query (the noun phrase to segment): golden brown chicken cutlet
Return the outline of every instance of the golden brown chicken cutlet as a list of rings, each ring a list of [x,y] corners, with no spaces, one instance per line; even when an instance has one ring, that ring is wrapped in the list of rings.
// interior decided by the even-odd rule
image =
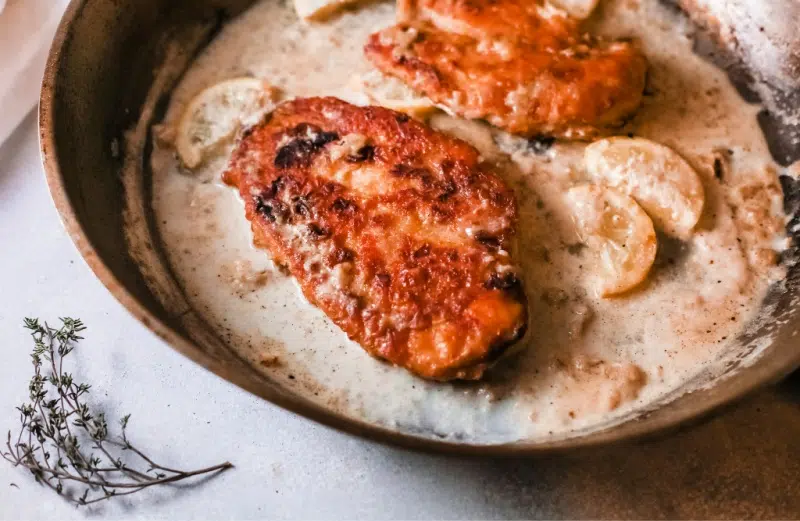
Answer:
[[[412,88],[455,114],[472,119],[483,119],[512,133],[527,136],[543,134],[569,138],[587,138],[618,127],[631,117],[641,103],[645,82],[647,63],[640,51],[629,42],[599,40],[581,33],[578,22],[557,14],[544,15],[542,2],[515,0],[421,0],[400,5],[400,23],[371,35],[365,47],[366,56],[378,69],[403,81]]]
[[[401,113],[379,107],[358,107],[334,98],[306,98],[285,102],[261,123],[247,131],[235,149],[223,180],[239,189],[258,246],[268,249],[276,263],[286,266],[298,282],[306,298],[321,309],[354,340],[370,353],[423,377],[437,380],[476,379],[525,334],[527,319],[527,305],[522,283],[509,255],[517,217],[514,195],[480,158],[473,146],[435,131]]]
[[[531,0],[397,0],[397,22],[411,24],[428,22],[443,31],[470,36],[480,39],[491,37],[499,37],[511,42],[524,41],[544,49],[558,49],[574,44],[580,22],[548,7],[543,1]]]

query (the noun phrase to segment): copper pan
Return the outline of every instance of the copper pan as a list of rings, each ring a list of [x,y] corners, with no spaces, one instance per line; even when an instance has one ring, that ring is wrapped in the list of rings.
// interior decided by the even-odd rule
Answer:
[[[120,151],[125,132],[141,119],[146,100],[163,65],[171,43],[184,41],[189,54],[201,47],[223,21],[246,8],[253,0],[73,0],[65,13],[51,50],[41,92],[40,129],[42,156],[52,196],[70,236],[97,277],[133,315],[175,349],[202,366],[250,392],[301,415],[353,434],[413,448],[453,453],[523,455],[558,452],[612,443],[664,432],[701,418],[761,387],[775,382],[800,365],[800,346],[795,336],[800,328],[800,267],[791,267],[785,288],[773,291],[768,298],[770,319],[754,336],[740,339],[743,346],[768,334],[771,340],[756,361],[730,360],[722,375],[704,389],[688,394],[676,393],[663,403],[622,424],[576,437],[540,442],[525,441],[496,445],[472,445],[443,440],[423,433],[399,432],[358,421],[299,397],[251,368],[210,332],[197,335],[202,325],[185,318],[192,313],[169,311],[148,286],[127,245],[123,228],[124,188],[119,176],[124,163]],[[800,156],[782,137],[788,131],[766,116],[768,138],[783,162]],[[792,182],[785,181],[786,203],[791,206],[800,201],[800,193]],[[143,177],[136,187],[146,201],[148,186],[145,162],[137,160]],[[166,101],[170,86],[167,80],[157,94]],[[163,102],[144,115],[156,119]],[[790,264],[797,252],[793,248],[784,258]],[[150,253],[158,258],[157,247]]]

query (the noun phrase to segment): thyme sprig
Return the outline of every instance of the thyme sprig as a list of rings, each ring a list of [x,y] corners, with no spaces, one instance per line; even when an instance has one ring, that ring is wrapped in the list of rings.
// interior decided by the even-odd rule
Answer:
[[[158,464],[131,443],[126,432],[130,415],[123,416],[120,422],[120,436],[112,436],[104,413],[92,410],[86,401],[91,385],[76,382],[71,374],[64,371],[64,360],[75,348],[82,337],[78,334],[86,329],[80,320],[62,317],[60,329],[53,328],[37,319],[25,318],[25,328],[31,331],[34,347],[31,356],[34,372],[29,384],[30,402],[17,407],[21,425],[16,437],[9,430],[3,458],[15,465],[27,468],[37,481],[78,505],[87,505],[117,497],[136,493],[153,486],[169,484],[197,476],[221,472],[233,466],[228,462],[193,471],[178,470]],[[139,465],[130,465],[127,460],[137,460]],[[124,461],[122,453],[133,454]]]

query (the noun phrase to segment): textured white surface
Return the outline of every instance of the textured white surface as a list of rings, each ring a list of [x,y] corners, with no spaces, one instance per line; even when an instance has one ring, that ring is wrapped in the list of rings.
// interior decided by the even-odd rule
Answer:
[[[435,457],[377,445],[321,427],[253,397],[181,357],[132,318],[94,278],[63,231],[49,197],[39,160],[34,117],[30,117],[0,149],[0,347],[3,363],[0,379],[0,434],[17,425],[13,408],[27,397],[30,342],[20,323],[25,315],[55,320],[60,314],[80,317],[88,324],[87,339],[74,358],[72,369],[77,376],[94,384],[91,396],[114,417],[132,412],[130,436],[159,460],[172,466],[199,467],[229,459],[238,467],[196,488],[166,488],[143,493],[91,511],[75,509],[33,482],[28,474],[0,460],[0,519],[343,519],[454,519],[558,517],[717,518],[797,518],[800,514],[800,384],[796,376],[776,390],[760,395],[706,425],[656,442],[562,458],[505,461]]]

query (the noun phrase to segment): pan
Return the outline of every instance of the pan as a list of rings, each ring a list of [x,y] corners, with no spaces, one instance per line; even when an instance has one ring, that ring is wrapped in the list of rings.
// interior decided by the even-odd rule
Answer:
[[[798,251],[794,244],[781,255],[788,272],[785,281],[771,289],[764,303],[764,321],[737,340],[733,355],[721,358],[680,388],[615,423],[558,438],[480,443],[440,436],[436,432],[370,422],[292,390],[243,358],[190,306],[165,259],[149,205],[152,187],[148,164],[152,146],[152,125],[163,116],[171,92],[191,62],[226,22],[252,5],[250,0],[117,0],[73,0],[66,12],[52,47],[43,83],[39,115],[42,158],[52,196],[67,231],[93,272],[129,312],[175,349],[203,367],[258,396],[308,418],[355,435],[418,449],[469,454],[526,455],[567,451],[654,435],[692,423],[760,388],[781,379],[800,365],[800,349],[795,338],[800,327],[800,270],[795,261]],[[768,111],[759,118],[775,159],[785,165],[800,157],[800,149],[792,142],[793,129]],[[723,54],[711,42],[707,46],[739,85],[750,85],[748,70],[735,56]],[[791,178],[782,178],[787,215],[792,215],[800,202],[800,190]],[[792,92],[781,91],[778,103],[794,104]],[[747,96],[754,96],[753,89],[743,87]],[[792,221],[786,230],[796,229]]]

